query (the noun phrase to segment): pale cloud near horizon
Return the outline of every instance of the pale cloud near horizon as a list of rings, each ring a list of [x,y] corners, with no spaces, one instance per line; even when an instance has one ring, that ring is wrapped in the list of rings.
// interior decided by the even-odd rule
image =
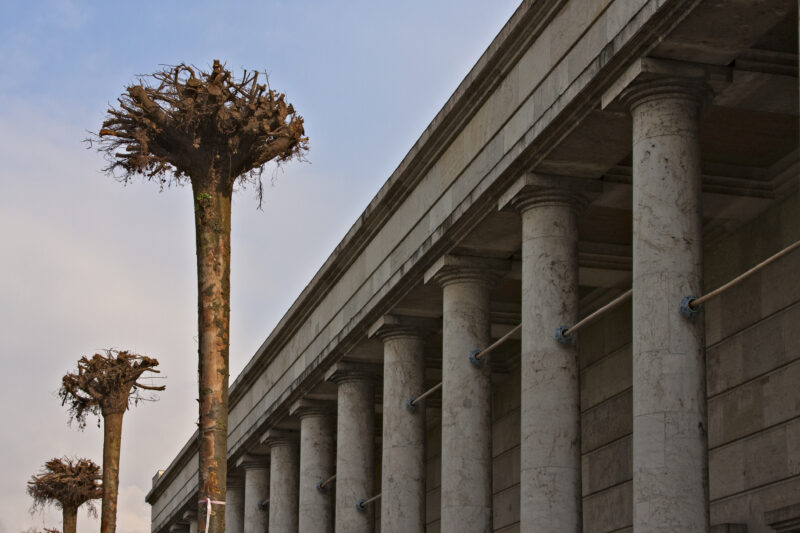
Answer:
[[[81,143],[88,129],[97,128],[105,106],[145,64],[152,69],[165,59],[224,56],[233,66],[270,63],[273,78],[305,115],[311,140],[310,163],[290,163],[278,174],[274,186],[266,182],[264,211],[257,210],[253,190],[238,191],[234,199],[232,246],[231,382],[319,268],[519,2],[510,0],[489,4],[451,0],[435,5],[414,1],[403,6],[356,1],[331,4],[316,0],[306,5],[279,1],[247,3],[253,14],[238,27],[214,2],[196,2],[196,12],[176,18],[177,5],[166,4],[132,30],[114,5],[49,0],[39,12],[16,13],[29,4],[16,3],[0,6],[0,68],[15,74],[0,81],[0,251],[0,417],[6,429],[0,435],[5,461],[0,490],[0,533],[19,533],[31,526],[60,526],[60,513],[50,510],[32,517],[24,484],[48,458],[66,455],[102,460],[102,432],[91,420],[83,432],[67,425],[67,414],[55,395],[61,378],[81,356],[112,346],[159,357],[167,388],[156,403],[139,404],[124,416],[118,532],[131,533],[149,530],[150,510],[144,499],[156,470],[167,466],[194,431],[196,416],[196,277],[191,193],[183,186],[158,191],[157,185],[137,181],[125,187],[99,172],[104,161]],[[296,62],[287,60],[272,41],[294,36],[287,26],[261,28],[270,6],[279,8],[303,33]],[[80,514],[79,533],[97,530],[100,522]],[[197,36],[219,22],[207,42]]]

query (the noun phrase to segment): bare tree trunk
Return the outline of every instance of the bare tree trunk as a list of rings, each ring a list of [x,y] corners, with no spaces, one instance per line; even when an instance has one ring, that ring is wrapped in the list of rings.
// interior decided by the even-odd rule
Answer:
[[[77,508],[71,507],[62,507],[62,533],[77,533]]]
[[[232,185],[220,185],[212,178],[209,185],[193,183],[198,274],[199,367],[199,491],[198,516],[199,531],[209,533],[225,533],[225,505],[212,503],[208,532],[205,530],[207,505],[204,500],[224,502],[226,496],[229,347],[230,297],[230,246]]]
[[[101,508],[101,533],[115,533],[116,523],[119,476],[119,461],[120,457],[123,411],[103,413],[104,427],[103,462],[102,468],[103,484],[103,494]]]

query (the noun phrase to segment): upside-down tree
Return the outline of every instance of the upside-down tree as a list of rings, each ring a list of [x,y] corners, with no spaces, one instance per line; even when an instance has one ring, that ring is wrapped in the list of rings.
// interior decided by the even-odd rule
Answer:
[[[285,100],[285,95],[272,90],[267,83],[259,84],[259,72],[246,72],[238,80],[216,59],[208,72],[183,64],[157,72],[128,87],[118,100],[118,107],[109,109],[107,117],[95,139],[109,163],[105,170],[126,183],[139,174],[162,185],[191,183],[193,193],[197,256],[199,364],[199,497],[198,508],[200,531],[206,531],[206,507],[211,507],[208,532],[224,533],[225,505],[210,505],[206,502],[224,502],[226,494],[229,357],[231,199],[235,185],[256,185],[260,204],[262,193],[261,175],[267,162],[281,163],[302,155],[307,148],[303,120]]]
[[[90,514],[97,516],[92,500],[102,497],[101,474],[100,467],[91,460],[82,458],[72,459],[66,458],[54,458],[46,462],[43,469],[39,474],[33,475],[27,485],[27,493],[34,499],[33,510],[42,508],[51,503],[62,510],[63,524],[63,533],[76,533],[77,516],[78,508],[87,503]],[[44,529],[49,532],[56,530]]]
[[[77,372],[67,374],[63,377],[59,395],[63,404],[68,404],[71,420],[77,421],[81,428],[85,428],[87,415],[102,416],[104,425],[102,478],[103,486],[101,508],[101,533],[111,533],[115,532],[119,478],[119,464],[123,415],[132,403],[153,398],[141,396],[140,391],[162,391],[166,387],[145,384],[139,381],[144,373],[158,373],[156,359],[119,350],[105,350],[104,354],[94,354],[91,358],[84,356],[78,361]]]

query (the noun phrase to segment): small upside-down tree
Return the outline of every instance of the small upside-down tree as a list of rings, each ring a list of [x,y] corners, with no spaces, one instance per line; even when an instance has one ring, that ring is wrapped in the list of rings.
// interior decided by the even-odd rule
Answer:
[[[103,487],[101,509],[101,533],[111,533],[115,532],[119,476],[119,464],[123,415],[132,403],[151,398],[142,397],[139,391],[163,391],[165,387],[145,384],[139,381],[144,373],[158,373],[156,359],[119,350],[105,350],[103,354],[96,354],[89,358],[85,356],[78,361],[77,372],[67,374],[63,377],[59,395],[63,404],[68,404],[71,420],[77,421],[81,428],[85,428],[87,415],[102,416],[104,425],[103,456]]]
[[[101,472],[100,467],[91,460],[83,458],[72,459],[66,458],[54,458],[46,462],[43,469],[39,474],[33,475],[27,485],[27,492],[34,500],[33,507],[34,511],[51,504],[62,510],[63,523],[62,527],[64,533],[76,533],[77,516],[78,508],[87,503],[90,515],[97,516],[92,500],[102,497]],[[44,529],[49,532],[57,530]]]
[[[125,183],[139,174],[162,185],[190,183],[193,191],[198,275],[199,371],[199,500],[224,501],[226,496],[230,299],[230,250],[231,200],[235,184],[256,185],[260,202],[262,195],[261,175],[265,164],[271,161],[279,163],[301,156],[307,148],[303,120],[285,100],[285,95],[272,90],[267,83],[259,84],[259,72],[245,72],[238,80],[216,59],[209,73],[183,64],[162,70],[128,87],[119,99],[117,108],[111,108],[95,140],[110,162],[106,170]],[[225,506],[215,505],[210,514],[208,532],[224,533]],[[200,531],[205,529],[207,503],[198,503]]]

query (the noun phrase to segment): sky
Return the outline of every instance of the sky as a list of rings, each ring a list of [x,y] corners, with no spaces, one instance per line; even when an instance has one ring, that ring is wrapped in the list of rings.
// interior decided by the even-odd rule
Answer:
[[[118,533],[149,532],[150,510],[144,499],[156,470],[165,468],[193,433],[197,416],[196,273],[191,192],[187,187],[160,188],[141,179],[125,186],[102,173],[103,158],[83,143],[89,132],[98,130],[106,111],[126,85],[166,64],[185,62],[207,68],[218,57],[233,70],[267,70],[272,87],[284,92],[304,119],[311,146],[305,162],[267,168],[263,210],[258,210],[254,190],[237,191],[233,205],[231,305],[231,383],[255,352],[515,10],[520,0],[374,0],[150,1],[4,0],[0,6],[0,331],[0,449],[4,450],[0,480],[0,533],[19,533],[31,527],[60,527],[60,513],[52,510],[31,515],[25,482],[51,457],[80,456],[102,462],[102,431],[92,419],[83,431],[72,425],[56,394],[63,374],[73,369],[79,358],[113,346],[158,358],[167,389],[157,399],[130,409],[124,418],[118,520]],[[80,513],[78,532],[96,531],[100,521]]]

